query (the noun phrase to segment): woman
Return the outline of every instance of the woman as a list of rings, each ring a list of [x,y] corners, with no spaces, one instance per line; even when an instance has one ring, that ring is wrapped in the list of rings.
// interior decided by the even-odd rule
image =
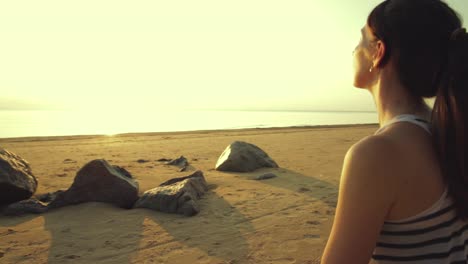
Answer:
[[[378,111],[380,127],[374,135],[364,138],[350,148],[345,157],[339,190],[338,201],[334,223],[322,260],[324,264],[346,263],[468,263],[468,131],[466,127],[468,123],[468,37],[456,12],[441,0],[386,0],[372,11],[362,32],[362,39],[354,51],[355,73],[354,86],[369,90],[373,97]],[[433,110],[427,107],[423,99],[436,96]]]

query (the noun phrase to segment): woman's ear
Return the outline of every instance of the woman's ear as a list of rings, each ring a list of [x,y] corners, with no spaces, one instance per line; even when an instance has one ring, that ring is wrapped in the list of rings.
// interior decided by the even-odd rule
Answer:
[[[375,47],[376,48],[375,53],[373,59],[373,64],[374,68],[378,68],[380,67],[386,53],[386,46],[384,42],[380,40],[378,40]]]

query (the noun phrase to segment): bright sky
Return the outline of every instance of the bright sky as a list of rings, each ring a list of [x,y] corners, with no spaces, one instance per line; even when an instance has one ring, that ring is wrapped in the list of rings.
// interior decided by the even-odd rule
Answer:
[[[50,107],[66,107],[94,109],[134,108],[141,109],[192,108],[304,110],[375,110],[369,92],[352,88],[352,52],[359,38],[359,31],[371,9],[381,1],[305,0],[238,0],[234,1],[212,0],[136,1],[104,0],[0,1],[0,109],[18,109]],[[468,0],[449,0],[449,4],[468,19]]]

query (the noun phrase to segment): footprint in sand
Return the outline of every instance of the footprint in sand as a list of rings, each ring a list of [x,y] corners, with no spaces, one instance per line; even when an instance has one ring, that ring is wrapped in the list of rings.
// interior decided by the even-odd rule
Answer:
[[[2,235],[8,235],[16,233],[18,231],[16,231],[12,229],[7,229],[7,231],[2,233],[0,233],[0,235],[4,236]]]
[[[308,188],[304,187],[300,187],[298,190],[298,192],[305,193],[303,192],[308,192],[312,191]]]
[[[305,233],[304,238],[320,238],[320,235],[314,234],[306,234]]]

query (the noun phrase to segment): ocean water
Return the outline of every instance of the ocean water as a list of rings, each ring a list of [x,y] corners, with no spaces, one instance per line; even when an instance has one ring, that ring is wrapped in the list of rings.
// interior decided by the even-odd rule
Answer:
[[[110,135],[123,133],[144,132],[158,132],[181,131],[225,129],[256,128],[302,126],[346,124],[365,124],[378,122],[377,113],[371,112],[344,112],[284,111],[174,111],[163,112],[151,111],[130,111],[126,110],[116,111],[25,111],[0,110],[0,138],[16,137],[39,136],[86,135]]]

